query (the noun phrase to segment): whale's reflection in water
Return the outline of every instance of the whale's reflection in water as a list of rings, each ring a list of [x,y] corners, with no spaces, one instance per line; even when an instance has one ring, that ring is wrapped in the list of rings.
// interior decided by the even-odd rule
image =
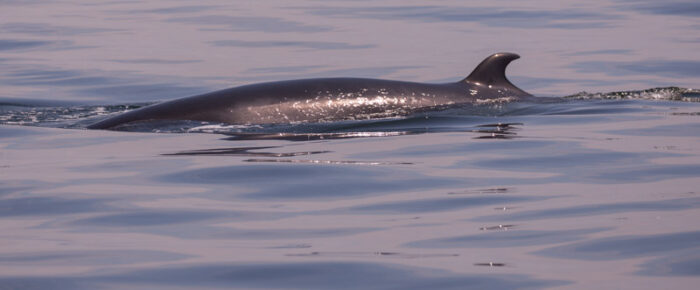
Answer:
[[[207,149],[183,151],[172,153],[166,153],[160,154],[166,156],[195,156],[199,155],[208,156],[208,155],[215,156],[244,156],[267,157],[287,157],[311,155],[318,154],[328,153],[332,151],[316,151],[294,152],[279,153],[269,152],[252,152],[250,151],[264,149],[279,148],[279,146],[265,146],[261,147],[243,147],[221,148]]]
[[[441,132],[461,132],[478,133],[474,138],[479,139],[499,138],[508,139],[515,137],[517,131],[521,130],[520,126],[525,125],[522,123],[492,123],[459,128],[447,127],[413,128],[407,128],[401,131],[367,131],[312,133],[259,133],[218,132],[218,133],[230,136],[224,140],[275,140],[298,141],[332,140],[337,139],[380,137],[390,137]]]
[[[315,160],[301,159],[303,160],[295,159],[247,159],[243,162],[273,163],[286,163],[309,164],[321,164],[344,165],[342,164],[351,165],[411,165],[414,163],[406,162],[393,162],[371,161],[363,161],[341,160]]]
[[[394,132],[350,132],[328,133],[223,133],[225,135],[231,136],[225,139],[226,140],[236,141],[237,140],[275,140],[298,141],[332,140],[335,139],[361,138],[372,137],[386,137],[408,135],[419,134],[425,132],[409,131],[398,131]]]

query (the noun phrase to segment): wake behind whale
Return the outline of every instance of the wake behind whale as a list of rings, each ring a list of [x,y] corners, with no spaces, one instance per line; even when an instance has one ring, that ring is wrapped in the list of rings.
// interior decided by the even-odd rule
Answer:
[[[356,78],[328,78],[293,80],[246,85],[209,93],[156,104],[118,115],[87,126],[91,129],[106,129],[133,122],[157,120],[181,120],[215,122],[234,124],[265,124],[306,123],[347,120],[383,118],[409,115],[417,112],[436,110],[454,105],[493,101],[506,101],[530,99],[535,97],[513,85],[505,76],[506,65],[520,56],[512,53],[497,53],[488,57],[479,64],[467,78],[455,83],[433,84],[388,80]]]

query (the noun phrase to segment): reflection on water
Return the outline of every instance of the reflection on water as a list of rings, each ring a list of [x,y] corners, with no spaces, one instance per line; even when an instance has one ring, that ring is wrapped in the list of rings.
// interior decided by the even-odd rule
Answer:
[[[247,159],[243,162],[271,163],[298,163],[321,164],[327,164],[340,165],[344,164],[353,165],[411,165],[414,163],[406,162],[389,162],[367,161],[338,160],[337,161],[331,160],[310,160],[306,159],[302,160],[296,159]]]
[[[288,256],[305,257],[355,257],[382,256],[395,258],[408,259],[426,258],[447,257],[453,257],[460,256],[457,254],[413,254],[393,252],[375,252],[371,253],[355,252],[309,252],[311,253],[292,254],[288,254]]]
[[[7,198],[0,200],[0,216],[5,217],[30,216],[40,216],[67,215],[85,212],[96,212],[109,210],[112,208],[104,204],[108,200],[92,199],[68,199],[52,197],[20,197],[18,198]]]
[[[354,132],[332,133],[275,133],[271,134],[267,133],[225,133],[226,135],[233,136],[227,139],[232,141],[241,140],[275,140],[298,141],[330,140],[335,139],[355,138],[378,137],[398,136],[412,134],[416,134],[419,132],[412,132],[400,131],[398,132]]]
[[[481,289],[600,288],[695,289],[700,275],[699,190],[700,107],[697,4],[686,1],[502,1],[487,3],[449,0],[427,3],[400,1],[259,1],[255,2],[189,1],[110,2],[0,0],[0,249],[0,289],[160,289],[164,288],[313,289]],[[464,78],[484,56],[499,51],[514,51],[523,57],[507,69],[514,84],[540,97],[567,96],[534,101],[447,107],[402,118],[305,124],[233,125],[180,121],[133,123],[113,131],[82,130],[96,120],[158,102],[256,82],[317,77],[368,77],[423,82],[453,82]]]
[[[691,221],[698,213],[696,135],[653,133],[696,128],[692,115],[666,114],[697,111],[696,103],[657,103],[640,101],[607,103],[611,111],[621,108],[614,121],[601,126],[600,113],[508,116],[485,122],[488,117],[472,117],[460,124],[457,118],[437,120],[438,124],[453,130],[407,134],[388,134],[379,138],[332,138],[307,141],[269,138],[237,140],[218,134],[154,134],[1,126],[3,144],[0,213],[7,223],[2,239],[9,246],[0,251],[1,284],[72,289],[104,287],[202,287],[329,288],[338,279],[350,279],[347,288],[396,286],[453,288],[476,287],[536,288],[588,282],[588,274],[602,267],[620,268],[607,274],[610,280],[636,281],[640,276],[658,279],[673,277],[680,286],[697,277],[697,230]],[[514,130],[519,139],[476,139],[481,130]],[[576,274],[557,266],[564,262],[577,269]],[[414,126],[416,119],[389,124]],[[643,110],[626,110],[632,103]],[[662,147],[684,148],[680,150],[658,150]],[[265,278],[249,280],[250,274]]]
[[[582,230],[535,231],[531,230],[518,230],[498,232],[480,233],[477,235],[454,237],[432,240],[426,240],[411,242],[406,246],[421,248],[482,248],[521,247],[536,245],[553,244],[558,244],[564,242],[574,241],[582,239],[582,236],[611,229],[584,229]]]
[[[508,230],[513,228],[517,226],[515,225],[511,225],[505,224],[507,225],[500,224],[495,226],[490,226],[478,228],[481,230]]]
[[[61,266],[66,264],[77,265],[108,266],[106,265],[125,265],[145,262],[164,261],[175,261],[182,260],[193,257],[176,253],[160,251],[128,250],[110,251],[100,251],[81,250],[77,251],[72,251],[17,253],[4,254],[0,256],[0,264],[12,266],[31,266],[37,263],[48,265]]]
[[[570,217],[583,216],[589,216],[605,214],[640,211],[672,211],[696,208],[700,205],[700,198],[683,198],[681,199],[669,199],[661,201],[641,202],[625,202],[605,204],[597,204],[583,205],[552,209],[536,210],[526,210],[506,215],[493,215],[478,217],[473,220],[484,221],[511,220],[516,221]]]
[[[676,254],[671,255],[642,264],[642,269],[637,273],[641,275],[654,276],[700,276],[700,258],[695,248],[691,248],[690,250],[680,251]]]
[[[617,115],[578,113],[482,117],[426,119],[447,130],[426,130],[420,134],[383,134],[337,138],[310,140],[268,138],[235,140],[220,134],[154,134],[10,126],[0,126],[2,140],[0,207],[6,233],[0,236],[7,246],[0,252],[0,283],[11,288],[33,287],[54,289],[160,287],[311,288],[383,288],[401,286],[408,288],[537,288],[589,282],[587,277],[601,267],[610,267],[609,280],[634,282],[641,276],[656,280],[672,276],[681,287],[696,278],[697,229],[692,222],[699,209],[696,138],[693,134],[653,134],[696,128],[692,115],[668,114],[697,111],[696,103],[657,103],[637,101],[604,104]],[[356,125],[361,128],[416,127],[418,121],[409,119]],[[482,130],[514,131],[518,139],[477,139]],[[616,119],[601,126],[600,116]],[[322,133],[292,133],[307,138]],[[565,262],[577,272],[558,267]],[[658,150],[669,146],[685,150]],[[643,109],[626,110],[633,105]]]
[[[294,289],[327,289],[329,285],[336,289],[388,289],[397,287],[403,289],[424,289],[436,286],[442,289],[481,289],[485,287],[494,287],[504,289],[526,289],[559,286],[568,283],[555,280],[539,280],[520,275],[460,275],[422,268],[370,263],[336,262],[307,262],[275,264],[263,263],[226,265],[226,264],[195,265],[174,267],[164,267],[160,269],[130,272],[107,275],[64,277],[43,277],[11,278],[1,279],[0,283],[10,288],[27,287],[32,288],[73,289],[88,289],[106,284],[124,288],[135,287],[151,287],[155,285],[162,285],[168,287],[215,287]]]
[[[696,249],[700,248],[698,241],[700,237],[700,232],[682,232],[666,234],[659,234],[644,236],[622,236],[596,239],[553,248],[545,249],[538,252],[538,254],[570,259],[610,260],[615,259],[626,259],[643,256],[655,256],[661,253],[665,254],[688,249]]]
[[[447,194],[492,194],[507,193],[511,193],[516,192],[514,188],[499,187],[497,188],[473,189],[460,192],[450,192]]]
[[[235,148],[225,148],[207,149],[184,151],[173,153],[165,153],[160,155],[169,156],[193,156],[202,155],[225,156],[246,156],[269,157],[285,157],[302,156],[327,153],[331,151],[321,151],[299,152],[276,153],[270,152],[249,152],[253,150],[276,148],[277,147],[239,147]]]
[[[478,266],[495,267],[503,267],[507,265],[503,263],[499,263],[489,262],[487,263],[476,263],[473,265]]]
[[[349,208],[350,211],[377,214],[406,213],[418,213],[435,211],[440,212],[462,209],[472,207],[482,207],[487,205],[500,204],[511,204],[521,202],[528,202],[546,199],[539,197],[517,196],[485,196],[481,197],[453,198],[455,197],[432,199],[423,199],[404,201],[396,201],[384,203],[374,203],[370,205],[362,205]]]

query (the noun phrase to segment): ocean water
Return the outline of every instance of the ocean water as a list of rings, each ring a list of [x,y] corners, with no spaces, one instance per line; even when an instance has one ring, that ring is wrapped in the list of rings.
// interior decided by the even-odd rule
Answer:
[[[700,281],[700,89],[700,5],[690,1],[500,1],[484,2],[452,1],[145,1],[0,1],[0,289],[189,289],[218,288],[263,289],[695,289]],[[157,102],[255,82],[316,77],[365,77],[426,82],[445,82],[463,79],[485,57],[497,51],[511,51],[523,56],[508,67],[508,78],[522,89],[552,101],[499,103],[453,108],[400,118],[308,124],[234,125],[199,122],[155,122],[124,127],[117,131],[87,130],[85,126],[108,116]]]

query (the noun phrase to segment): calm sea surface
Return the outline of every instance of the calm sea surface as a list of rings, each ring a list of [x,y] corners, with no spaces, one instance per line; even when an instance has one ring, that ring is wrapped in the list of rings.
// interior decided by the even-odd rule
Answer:
[[[700,281],[700,95],[700,15],[698,2],[635,0],[605,1],[235,1],[0,1],[0,289],[200,289],[204,288],[321,289],[516,289],[520,288],[633,289],[696,289]],[[463,79],[484,57],[503,50],[523,56],[508,67],[510,81],[536,96],[567,97],[556,102],[483,104],[401,118],[331,123],[233,126],[195,122],[164,122],[128,127],[121,131],[87,130],[83,127],[106,116],[152,103],[255,82],[316,77],[364,77],[426,82],[448,82]]]

